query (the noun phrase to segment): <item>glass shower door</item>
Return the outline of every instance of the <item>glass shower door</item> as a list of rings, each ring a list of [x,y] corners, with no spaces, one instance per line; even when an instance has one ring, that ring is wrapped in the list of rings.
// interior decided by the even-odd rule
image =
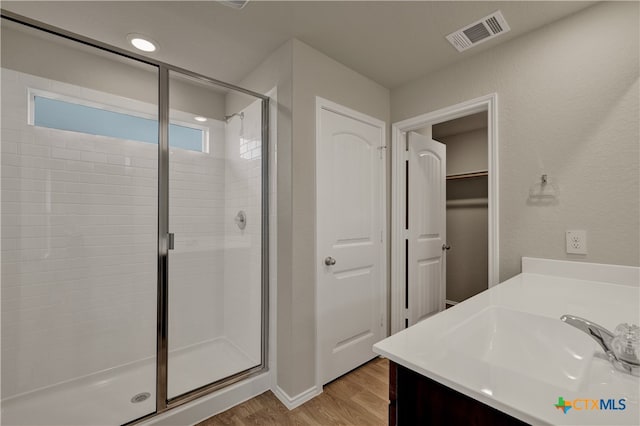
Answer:
[[[173,248],[168,253],[168,400],[194,390],[226,379],[260,366],[263,362],[262,209],[262,100],[171,71],[169,82],[169,230],[174,236]]]
[[[258,94],[192,74],[173,72],[171,66],[112,53],[118,49],[69,35],[57,36],[55,28],[25,26],[3,13],[1,31],[1,230],[1,404],[3,425],[69,425],[124,424],[161,412],[266,369],[267,337],[267,185],[267,99]]]
[[[2,295],[2,422],[8,425],[75,425],[124,424],[154,412],[156,387],[158,143],[157,68],[2,19],[1,197]]]

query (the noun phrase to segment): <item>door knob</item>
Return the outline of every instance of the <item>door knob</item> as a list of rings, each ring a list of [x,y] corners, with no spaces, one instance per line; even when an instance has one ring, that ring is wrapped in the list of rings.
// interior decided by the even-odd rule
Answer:
[[[444,251],[447,250],[447,251],[451,249],[451,246],[447,244],[443,244],[442,246],[442,250]]]
[[[325,265],[330,266],[332,266],[336,264],[336,260],[330,256],[328,258],[327,256],[324,260]]]

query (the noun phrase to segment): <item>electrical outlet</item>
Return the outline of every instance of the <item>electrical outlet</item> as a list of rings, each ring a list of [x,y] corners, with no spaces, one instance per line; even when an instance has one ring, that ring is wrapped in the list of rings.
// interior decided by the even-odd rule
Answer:
[[[566,252],[569,254],[587,254],[587,236],[585,230],[566,230]]]

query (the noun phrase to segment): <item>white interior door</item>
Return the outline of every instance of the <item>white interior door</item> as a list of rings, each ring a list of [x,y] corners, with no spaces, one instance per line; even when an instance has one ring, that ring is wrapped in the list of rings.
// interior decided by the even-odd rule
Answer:
[[[317,107],[317,138],[316,142],[317,164],[317,285],[318,375],[322,385],[375,357],[371,346],[385,337],[384,272],[385,257],[383,244],[384,214],[384,123],[318,98]]]
[[[444,253],[446,243],[446,146],[425,136],[412,132],[408,136],[409,166],[408,183],[408,284],[408,320],[409,326],[444,309],[446,293],[446,269]]]

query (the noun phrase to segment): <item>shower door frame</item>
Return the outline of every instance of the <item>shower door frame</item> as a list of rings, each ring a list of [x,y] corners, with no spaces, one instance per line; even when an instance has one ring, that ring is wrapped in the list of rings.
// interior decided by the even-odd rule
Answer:
[[[0,17],[19,24],[123,57],[156,67],[158,71],[158,178],[157,289],[157,332],[156,355],[156,411],[140,418],[129,421],[126,425],[134,424],[157,416],[183,404],[190,402],[232,384],[268,371],[269,289],[269,112],[269,96],[262,94],[138,54],[0,8]],[[197,388],[168,400],[168,303],[169,211],[169,72],[177,73],[199,81],[233,90],[261,100],[261,116],[262,120],[261,133],[262,142],[261,151],[261,218],[262,222],[261,237],[261,317],[262,321],[261,340],[261,364],[222,379]]]

